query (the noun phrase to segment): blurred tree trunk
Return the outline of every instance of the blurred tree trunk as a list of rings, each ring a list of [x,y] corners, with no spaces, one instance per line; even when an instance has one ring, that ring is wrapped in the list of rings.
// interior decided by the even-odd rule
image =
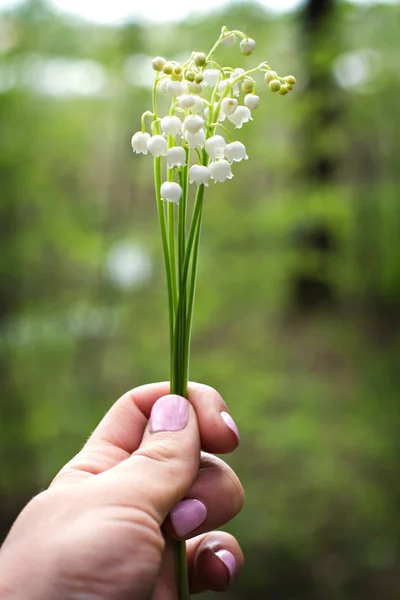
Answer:
[[[336,133],[344,110],[340,93],[333,77],[333,62],[340,51],[340,22],[336,13],[337,4],[336,0],[309,0],[302,11],[300,18],[300,42],[306,85],[304,92],[304,115],[301,136],[302,144],[300,176],[311,189],[321,185],[326,186],[334,182],[337,175],[340,148],[335,148]],[[335,304],[335,293],[327,275],[330,256],[336,251],[336,241],[325,223],[301,223],[293,233],[293,240],[298,252],[311,253],[316,257],[316,266],[312,272],[305,270],[297,274],[293,283],[293,296],[296,309],[303,311],[329,307]]]
[[[19,215],[18,200],[15,193],[16,182],[22,177],[18,168],[11,168],[6,156],[0,154],[0,177],[2,184],[2,199],[0,205],[0,236],[1,242],[0,265],[0,388],[1,392],[0,413],[0,543],[20,510],[35,489],[35,457],[27,437],[27,411],[24,399],[17,387],[13,378],[11,364],[12,346],[15,342],[9,329],[13,319],[19,314],[22,298],[22,277],[20,271],[21,260],[17,236],[19,228]]]

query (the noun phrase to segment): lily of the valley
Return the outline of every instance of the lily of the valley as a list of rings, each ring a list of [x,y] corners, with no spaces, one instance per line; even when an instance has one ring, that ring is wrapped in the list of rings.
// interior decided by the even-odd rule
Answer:
[[[240,129],[244,123],[246,123],[252,119],[251,112],[249,108],[245,106],[238,106],[236,110],[230,115],[228,115],[228,119],[234,124],[236,128]]]
[[[201,130],[204,125],[204,121],[200,116],[196,115],[188,115],[184,120],[183,124],[183,128],[188,132],[192,134],[196,134],[197,133]]]
[[[247,160],[248,158],[244,144],[238,141],[236,141],[229,144],[225,146],[224,154],[229,163],[235,162],[239,162],[242,160]]]
[[[167,116],[162,118],[160,123],[162,131],[167,135],[175,136],[181,133],[182,125],[182,121],[176,116]]]
[[[231,170],[231,166],[227,160],[222,159],[217,161],[211,162],[209,165],[209,169],[211,173],[211,177],[213,178],[215,182],[223,182],[227,179],[232,179],[233,175]]]
[[[155,157],[163,156],[167,156],[168,146],[167,141],[163,136],[159,135],[154,135],[148,139],[147,144],[148,151]]]
[[[204,84],[205,86],[214,88],[218,81],[220,75],[220,71],[216,69],[205,69],[203,73],[204,80]]]
[[[167,201],[178,204],[183,192],[182,187],[178,184],[174,182],[164,182],[161,186],[160,193],[163,200]]]
[[[219,159],[224,157],[224,153],[226,146],[225,140],[222,136],[218,135],[214,135],[206,140],[205,145],[205,149],[211,160]]]
[[[204,129],[201,129],[201,130],[194,134],[188,131],[185,132],[185,139],[190,148],[203,148],[205,144],[205,134]]]
[[[201,165],[193,165],[189,170],[189,182],[194,183],[198,185],[202,185],[208,186],[211,176],[211,172],[209,168],[205,166]]]
[[[168,169],[175,167],[184,167],[186,164],[186,154],[184,148],[179,146],[177,146],[169,149],[167,153],[167,165]]]
[[[258,108],[260,99],[258,95],[252,94],[247,94],[244,99],[244,105],[250,110],[254,110]]]
[[[147,143],[151,136],[147,133],[137,132],[133,136],[131,142],[132,147],[133,151],[137,154],[142,154],[147,155],[148,149]]]

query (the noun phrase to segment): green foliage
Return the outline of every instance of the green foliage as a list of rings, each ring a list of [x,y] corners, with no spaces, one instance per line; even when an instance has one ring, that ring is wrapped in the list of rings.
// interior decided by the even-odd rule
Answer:
[[[242,447],[230,460],[241,476],[247,493],[247,507],[231,527],[244,546],[249,563],[233,597],[314,600],[392,599],[397,598],[399,466],[398,356],[400,340],[397,329],[400,298],[400,216],[397,169],[399,132],[397,52],[399,7],[395,5],[363,6],[339,3],[329,22],[329,35],[305,38],[304,13],[281,17],[267,15],[258,5],[233,5],[228,12],[148,29],[133,23],[119,28],[96,27],[54,16],[41,1],[2,16],[0,26],[11,33],[10,47],[0,55],[0,236],[0,454],[0,495],[5,508],[2,525],[4,532],[19,503],[44,486],[81,444],[113,401],[129,387],[168,377],[168,340],[165,286],[152,182],[152,164],[148,157],[132,158],[129,141],[148,102],[149,90],[142,86],[141,65],[145,56],[161,55],[173,60],[191,48],[201,51],[209,46],[223,25],[246,30],[259,43],[255,53],[279,71],[295,73],[298,87],[287,99],[270,94],[260,82],[257,120],[242,129],[250,160],[237,166],[233,183],[211,186],[206,198],[191,370],[192,378],[215,386],[225,397],[242,433]],[[93,61],[103,69],[107,87],[97,94],[52,95],[43,91],[43,60],[56,59]],[[137,248],[151,264],[151,272],[126,288],[110,274],[110,253],[123,242]],[[238,68],[248,61],[236,49],[223,48],[220,57],[236,52]]]

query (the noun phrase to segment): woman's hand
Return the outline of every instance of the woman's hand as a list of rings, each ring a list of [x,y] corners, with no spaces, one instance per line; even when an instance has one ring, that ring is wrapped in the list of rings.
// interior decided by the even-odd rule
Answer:
[[[178,396],[168,395],[170,383],[157,383],[136,388],[120,398],[103,419],[82,450],[61,470],[48,489],[34,498],[20,514],[0,552],[0,599],[12,600],[176,600],[173,558],[169,538],[186,539],[191,592],[196,593],[208,589],[225,590],[243,566],[243,557],[237,541],[225,532],[209,532],[227,522],[242,509],[244,492],[236,475],[223,461],[208,453],[228,453],[235,449],[239,441],[237,429],[222,398],[210,387],[194,383],[189,386],[188,401]]]

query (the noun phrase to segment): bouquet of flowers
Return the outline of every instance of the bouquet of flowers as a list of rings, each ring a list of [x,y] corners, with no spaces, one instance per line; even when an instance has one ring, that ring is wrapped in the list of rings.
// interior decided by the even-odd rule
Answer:
[[[234,176],[232,170],[234,163],[249,159],[243,143],[233,138],[235,130],[253,120],[253,114],[259,105],[255,76],[261,72],[270,91],[285,96],[292,90],[297,80],[292,75],[281,77],[264,62],[248,70],[221,65],[213,58],[219,46],[233,46],[240,37],[240,50],[246,57],[253,53],[256,43],[243,32],[229,30],[224,26],[218,39],[208,54],[196,50],[184,64],[155,57],[152,63],[155,75],[152,97],[152,109],[142,115],[141,130],[132,136],[132,149],[138,154],[151,154],[154,158],[154,182],[166,274],[169,311],[171,393],[186,396],[189,370],[190,344],[193,317],[205,188],[212,182],[221,184]],[[177,588],[179,600],[188,599],[188,591],[185,542],[175,542]]]

